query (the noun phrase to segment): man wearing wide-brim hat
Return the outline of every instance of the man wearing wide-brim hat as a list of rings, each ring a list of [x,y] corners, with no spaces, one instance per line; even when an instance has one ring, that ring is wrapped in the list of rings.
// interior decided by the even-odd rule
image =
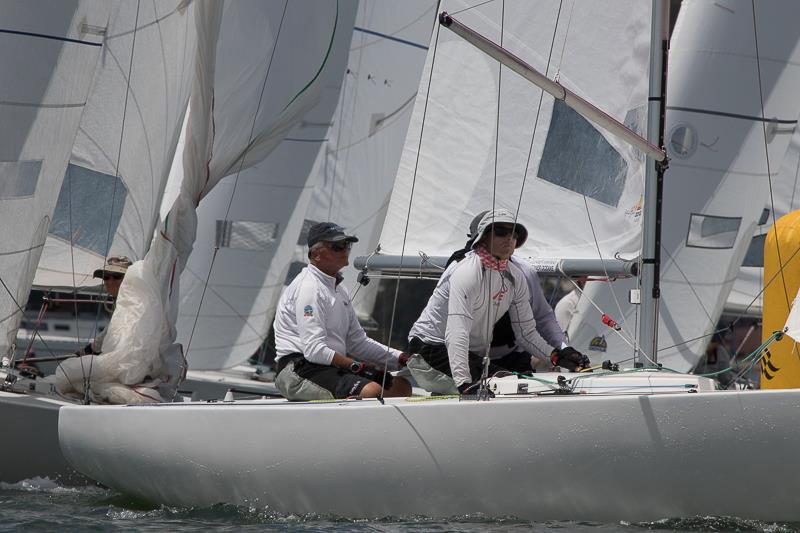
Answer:
[[[508,311],[516,343],[525,350],[509,357],[518,357],[519,361],[504,361],[504,366],[489,364],[489,376],[500,370],[530,368],[530,354],[540,351],[536,344],[536,323],[530,301],[530,291],[526,277],[520,266],[509,260],[515,249],[523,245],[528,235],[527,229],[507,209],[495,209],[484,214],[470,240],[471,249],[460,262],[452,263],[442,275],[427,305],[409,333],[410,351],[414,354],[408,366],[419,385],[432,392],[450,394],[472,392],[482,376],[484,354],[488,353],[495,324]],[[572,370],[588,366],[588,359],[573,349],[565,347],[558,353],[558,364],[572,362]]]
[[[123,280],[128,268],[132,265],[131,260],[124,256],[111,256],[106,259],[102,268],[96,269],[93,274],[93,278],[99,278],[103,280],[104,289],[107,295],[112,298],[117,298]],[[81,349],[75,352],[78,355],[100,354],[107,329],[105,329],[97,334],[94,340]]]

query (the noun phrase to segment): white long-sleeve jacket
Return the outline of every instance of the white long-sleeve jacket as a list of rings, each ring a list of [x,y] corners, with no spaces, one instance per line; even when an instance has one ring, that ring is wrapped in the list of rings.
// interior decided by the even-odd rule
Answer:
[[[456,386],[472,381],[468,363],[468,351],[483,355],[490,343],[494,325],[505,312],[509,313],[517,344],[533,353],[536,349],[533,340],[535,324],[526,277],[518,266],[510,261],[506,272],[500,272],[484,268],[475,252],[469,252],[461,262],[451,264],[441,277],[427,305],[409,333],[409,338],[416,337],[429,344],[446,344],[452,375]]]
[[[302,353],[308,361],[323,365],[330,365],[336,352],[353,357],[359,360],[370,361],[382,366],[387,362],[390,370],[397,369],[400,352],[367,337],[351,305],[348,292],[335,278],[327,275],[314,266],[310,265],[303,269],[285,290],[279,301],[274,322],[276,349],[276,360],[290,353]]]

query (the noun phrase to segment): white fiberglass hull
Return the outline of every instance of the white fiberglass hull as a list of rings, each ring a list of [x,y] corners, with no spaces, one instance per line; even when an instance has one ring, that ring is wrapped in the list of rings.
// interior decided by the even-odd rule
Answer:
[[[317,513],[351,517],[373,517],[423,515],[437,517],[479,513],[544,520],[641,520],[699,515],[725,515],[781,521],[800,520],[800,423],[800,390],[777,391],[709,392],[650,395],[586,395],[495,398],[489,402],[438,400],[345,401],[329,403],[294,403],[271,401],[125,406],[70,406],[61,409],[59,436],[63,453],[78,470],[111,487],[146,500],[173,505],[205,506],[221,502],[269,508],[280,513]]]

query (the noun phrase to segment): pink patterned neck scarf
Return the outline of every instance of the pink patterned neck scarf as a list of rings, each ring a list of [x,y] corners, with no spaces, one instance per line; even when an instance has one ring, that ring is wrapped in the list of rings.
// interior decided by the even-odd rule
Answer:
[[[508,263],[508,259],[499,259],[490,254],[490,253],[482,244],[474,248],[475,252],[479,257],[483,266],[488,269],[503,272],[507,269]]]

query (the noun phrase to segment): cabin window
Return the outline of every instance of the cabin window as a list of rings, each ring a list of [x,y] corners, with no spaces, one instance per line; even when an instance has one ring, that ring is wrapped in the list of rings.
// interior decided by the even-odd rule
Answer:
[[[81,248],[94,252],[103,257],[107,256],[110,245],[119,225],[128,193],[127,188],[119,177],[94,171],[77,165],[69,164],[66,172],[50,227],[49,233]]]
[[[753,237],[743,260],[742,266],[747,267],[764,267],[764,247],[766,234],[758,235]]]
[[[33,196],[35,192],[42,164],[42,160],[33,160],[29,161],[0,161],[0,199],[24,198]]]
[[[610,206],[616,207],[624,190],[628,164],[619,152],[609,144],[600,132],[589,122],[559,100],[555,100],[550,125],[538,171],[538,177],[554,184],[594,199]]]
[[[221,248],[233,248],[247,250],[259,251],[266,250],[276,242],[278,231],[278,223],[247,221],[218,220],[216,224],[216,245]]]
[[[71,327],[67,324],[54,324],[53,328],[55,332],[56,331],[70,331]]]
[[[742,219],[738,217],[728,217],[694,214],[691,215],[686,245],[690,247],[721,249],[725,249],[732,248],[735,242],[739,227]]]

